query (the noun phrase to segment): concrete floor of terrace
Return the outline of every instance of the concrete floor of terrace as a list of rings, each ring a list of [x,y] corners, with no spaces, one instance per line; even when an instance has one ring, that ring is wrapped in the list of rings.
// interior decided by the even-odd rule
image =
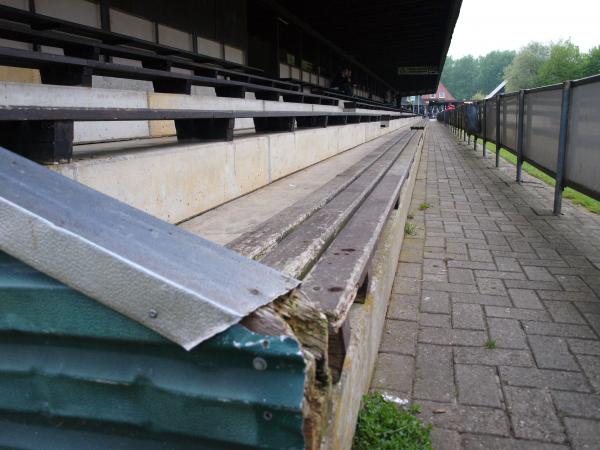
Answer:
[[[376,369],[371,388],[417,402],[422,407],[421,418],[434,426],[432,434],[435,449],[600,449],[600,217],[563,199],[563,216],[550,216],[554,190],[526,173],[522,186],[514,182],[515,167],[503,161],[499,170],[494,167],[493,156],[485,158],[460,141],[443,125],[430,121],[411,207],[418,233],[404,240]],[[423,212],[417,208],[425,201],[432,206]],[[496,349],[487,349],[486,341],[495,340]]]

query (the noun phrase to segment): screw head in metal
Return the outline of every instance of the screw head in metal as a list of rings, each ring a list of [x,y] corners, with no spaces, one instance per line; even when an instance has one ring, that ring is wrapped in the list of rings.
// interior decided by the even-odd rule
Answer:
[[[154,309],[150,309],[148,314],[150,318],[154,319],[157,318],[158,314],[158,312]]]
[[[260,357],[257,357],[253,359],[253,366],[255,370],[259,371],[263,371],[267,369],[267,363],[264,359]]]
[[[268,411],[264,411],[263,413],[263,417],[265,421],[269,421],[272,420],[273,416],[272,412]]]

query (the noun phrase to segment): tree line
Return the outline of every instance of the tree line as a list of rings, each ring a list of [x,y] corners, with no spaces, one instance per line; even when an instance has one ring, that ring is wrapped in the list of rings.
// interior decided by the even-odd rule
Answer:
[[[518,51],[493,51],[484,56],[476,58],[470,55],[455,59],[448,56],[442,73],[441,80],[450,92],[459,100],[468,99],[481,99],[500,84],[503,80],[507,81],[506,91],[508,92],[562,82],[569,79],[576,79],[600,73],[600,46],[594,47],[588,52],[581,52],[575,44],[568,40],[548,43],[532,42]]]

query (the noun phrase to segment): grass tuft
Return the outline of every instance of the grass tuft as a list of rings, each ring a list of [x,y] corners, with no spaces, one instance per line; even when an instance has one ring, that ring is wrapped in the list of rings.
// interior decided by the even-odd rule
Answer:
[[[431,206],[431,205],[425,202],[419,205],[419,210],[426,210],[430,208]]]
[[[363,406],[359,414],[353,448],[355,450],[433,450],[430,433],[432,425],[424,425],[416,416],[420,411],[420,407],[412,404],[408,411],[400,408],[392,402],[385,400],[381,393],[376,392],[363,397]]]
[[[405,235],[407,235],[412,236],[416,234],[416,228],[415,224],[408,222],[406,222],[405,225],[404,229]]]
[[[485,347],[488,349],[495,349],[496,347],[496,341],[492,339],[490,339],[485,342]]]

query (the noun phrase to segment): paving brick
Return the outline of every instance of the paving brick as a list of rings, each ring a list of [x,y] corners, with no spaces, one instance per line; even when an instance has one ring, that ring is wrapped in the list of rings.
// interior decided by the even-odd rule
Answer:
[[[497,347],[502,348],[528,349],[528,346],[526,336],[519,322],[513,319],[495,318],[488,318],[487,321],[489,329],[490,338],[496,342]]]
[[[507,293],[502,280],[487,278],[477,278],[477,284],[480,293],[490,295],[506,296]]]
[[[504,436],[509,436],[510,432],[506,414],[503,410],[495,408],[484,407],[426,401],[419,401],[422,408],[419,417],[426,423],[430,423],[437,427],[453,430],[463,433],[477,433],[490,434]]]
[[[584,393],[561,391],[553,391],[552,394],[559,414],[570,416],[576,416],[596,419],[600,419],[600,395],[592,395]]]
[[[511,318],[511,319],[522,320],[551,321],[550,317],[546,311],[540,310],[504,307],[489,306],[485,306],[485,312],[488,317]]]
[[[437,237],[427,236],[425,240],[425,246],[428,247],[445,247],[445,238],[441,237]]]
[[[449,283],[475,284],[475,279],[473,273],[473,271],[469,269],[449,268],[448,271]]]
[[[482,262],[466,260],[462,261],[458,260],[452,260],[447,263],[449,268],[453,267],[460,268],[471,269],[488,270],[493,271],[491,270],[496,270],[496,266],[492,263],[488,262]]]
[[[530,259],[526,257],[516,257],[521,265],[531,266],[546,267],[568,267],[567,263],[559,259],[558,260],[546,259]]]
[[[464,303],[453,303],[452,308],[452,323],[454,328],[470,329],[477,330],[485,330],[481,306],[476,304]]]
[[[591,302],[583,302],[579,301],[577,302],[573,302],[573,303],[577,308],[579,311],[583,313],[587,313],[600,314],[600,302],[595,301]]]
[[[515,436],[519,438],[562,443],[565,439],[562,427],[554,411],[554,407],[550,395],[547,391],[540,389],[509,387],[505,387],[505,396],[511,421]]]
[[[555,278],[560,284],[564,290],[569,291],[592,292],[590,288],[579,276],[571,275],[556,275]]]
[[[415,322],[392,320],[386,320],[380,348],[380,352],[393,353],[397,353],[414,356],[416,349],[417,324]]]
[[[446,264],[443,260],[439,259],[424,259],[423,264],[423,272],[426,273],[438,274],[439,273],[447,273]]]
[[[467,249],[466,244],[462,243],[454,242],[449,241],[451,242],[447,242],[446,249],[448,253],[467,254]],[[462,236],[462,231],[461,234]]]
[[[545,301],[544,303],[552,318],[556,322],[578,324],[586,324],[585,320],[573,305],[572,303],[564,302],[559,302]]]
[[[393,285],[392,289],[392,293],[396,294],[407,295],[419,295],[421,288],[421,282],[419,278],[411,278],[396,276]]]
[[[546,281],[524,280],[505,280],[505,283],[508,288],[533,289],[538,290],[562,290],[561,285],[556,281]]]
[[[417,263],[399,262],[396,274],[401,277],[414,278],[420,278],[422,271],[422,265]]]
[[[450,315],[442,314],[419,313],[419,317],[418,322],[420,327],[428,327],[451,328]]]
[[[422,312],[435,313],[441,313],[450,314],[450,309],[449,294],[445,292],[423,291],[422,296],[420,309]]]
[[[487,262],[493,262],[493,259],[490,250],[469,248],[469,251],[470,257],[472,261]]]
[[[581,338],[595,338],[595,336],[591,329],[587,326],[570,324],[563,324],[547,322],[528,321],[524,321],[523,324],[524,329],[527,334],[531,334],[566,337]]]
[[[515,307],[519,308],[534,309],[545,309],[542,303],[534,290],[520,289],[514,289],[508,289],[509,295]]]
[[[416,295],[412,295],[392,294],[390,298],[387,314],[387,318],[398,320],[417,321],[420,300],[420,296]]]
[[[501,271],[522,272],[521,266],[520,266],[515,258],[496,256],[494,259],[498,270]]]
[[[479,278],[486,278],[507,279],[511,279],[522,280],[527,279],[523,273],[519,272],[492,271],[484,270],[475,270],[475,276]]]
[[[455,371],[458,389],[458,401],[462,404],[478,406],[502,407],[502,395],[498,379],[495,368],[489,366],[467,365],[461,365],[459,364],[455,366]]]
[[[425,343],[441,345],[452,345],[475,346],[483,346],[486,340],[486,336],[484,332],[480,331],[441,328],[427,327],[420,327],[418,338],[419,343]]]
[[[530,387],[556,389],[567,390],[581,392],[592,392],[589,384],[583,374],[563,371],[559,370],[550,370],[533,368],[515,367],[500,367],[500,378],[504,384],[512,386]]]
[[[462,450],[460,434],[456,431],[439,428],[436,427],[431,430],[431,437],[432,447],[436,450]]]
[[[549,291],[544,289],[536,291],[539,297],[544,300],[551,300],[560,301],[564,300],[574,302],[597,302],[598,298],[592,293],[586,292],[572,292],[551,290]]]
[[[398,355],[394,354],[380,353],[378,356],[372,381],[371,388],[379,390],[391,390],[395,392],[410,395],[412,387],[414,372],[414,358],[411,356]]]
[[[568,345],[571,351],[575,354],[589,355],[600,356],[600,341],[585,340],[581,339],[567,339]]]
[[[566,427],[569,438],[572,443],[575,450],[588,450],[600,448],[598,437],[598,432],[600,425],[600,423],[592,420],[571,418],[566,418],[564,422]]]
[[[477,293],[477,289],[474,285],[462,284],[447,283],[441,282],[427,282],[427,289],[435,291],[449,292],[466,293]]]
[[[554,337],[537,335],[533,335],[528,338],[530,346],[537,364],[539,368],[556,369],[580,371],[573,355],[569,352],[567,344],[565,339],[560,337]]]
[[[600,314],[589,313],[585,313],[584,315],[587,320],[599,336],[600,334]]]
[[[533,363],[530,353],[528,351],[520,350],[496,349],[479,348],[463,347],[455,348],[454,357],[455,364],[476,364],[498,366],[514,366],[531,367]]]
[[[543,267],[533,266],[523,266],[523,269],[527,276],[528,280],[545,281],[555,281],[554,277],[549,273],[547,269]]]
[[[452,293],[451,296],[453,302],[470,303],[482,305],[503,306],[511,306],[511,303],[508,297],[502,296],[491,295],[483,294],[474,294],[456,293]]]
[[[413,394],[414,398],[448,402],[455,399],[454,374],[452,360],[452,349],[448,347],[424,344],[419,344],[418,349],[416,363],[416,372],[413,390]]]
[[[578,355],[577,359],[587,377],[592,385],[596,391],[600,393],[600,357],[583,355]]]
[[[532,441],[483,435],[473,435],[465,434],[461,436],[463,437],[462,444],[464,450],[566,450],[570,448],[560,444],[544,443],[536,441]]]

